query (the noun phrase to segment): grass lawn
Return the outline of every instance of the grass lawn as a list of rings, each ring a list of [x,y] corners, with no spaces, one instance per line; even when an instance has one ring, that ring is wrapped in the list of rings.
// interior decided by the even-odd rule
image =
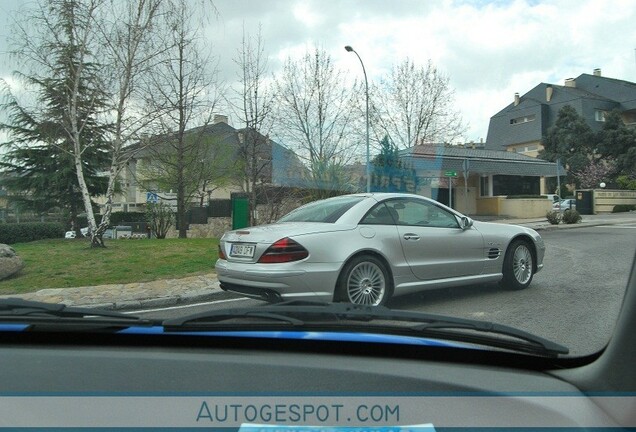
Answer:
[[[116,283],[142,282],[160,279],[175,278],[213,272],[218,250],[218,239],[209,239],[115,240],[106,240],[106,248],[91,248],[87,240],[69,240],[63,239],[47,240],[11,245],[25,262],[25,267],[18,275],[0,282],[0,294],[24,293],[46,288],[55,288],[89,286]]]

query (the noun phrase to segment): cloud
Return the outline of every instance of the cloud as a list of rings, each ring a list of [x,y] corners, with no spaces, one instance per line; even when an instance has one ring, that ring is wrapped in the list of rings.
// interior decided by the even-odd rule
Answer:
[[[625,0],[608,3],[591,0],[441,1],[395,0],[390,2],[375,0],[322,1],[314,0],[259,2],[261,1],[217,1],[217,6],[222,14],[226,11],[230,23],[239,18],[253,28],[256,22],[263,23],[263,35],[275,69],[283,58],[291,53],[301,53],[309,46],[316,44],[327,50],[339,66],[354,76],[361,76],[359,61],[343,50],[344,45],[352,45],[361,56],[371,80],[379,79],[395,64],[408,57],[423,65],[429,59],[449,76],[455,91],[457,105],[467,122],[471,124],[467,139],[485,138],[489,118],[511,102],[514,92],[524,93],[541,82],[561,84],[565,78],[591,73],[594,68],[602,68],[605,76],[636,81],[636,67],[634,62],[636,2]]]
[[[510,103],[515,92],[523,94],[541,82],[562,84],[564,79],[601,68],[604,76],[636,81],[636,67],[634,53],[636,46],[636,3],[632,0],[616,0],[609,2],[594,0],[516,0],[510,1],[440,0],[215,0],[215,4],[220,16],[210,24],[207,34],[218,57],[222,77],[230,82],[237,79],[238,68],[234,61],[240,46],[243,29],[254,35],[260,24],[271,71],[278,71],[287,55],[297,56],[316,45],[326,50],[340,69],[346,70],[350,78],[363,78],[357,58],[344,50],[344,45],[352,45],[362,58],[371,81],[378,80],[407,56],[423,66],[430,58],[438,68],[448,75],[455,92],[457,107],[471,127],[466,137],[469,141],[485,137],[490,117]],[[3,0],[3,12],[10,11],[20,4],[20,0]],[[10,70],[5,63],[0,72]]]

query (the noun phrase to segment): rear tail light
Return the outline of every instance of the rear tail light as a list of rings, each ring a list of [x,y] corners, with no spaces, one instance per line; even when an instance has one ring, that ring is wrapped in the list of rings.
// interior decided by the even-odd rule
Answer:
[[[221,244],[219,244],[218,247],[218,258],[223,260],[227,260],[227,258],[222,247],[221,248]]]
[[[291,262],[301,260],[309,256],[308,251],[302,246],[294,240],[288,238],[284,238],[277,241],[268,248],[263,254],[258,261],[260,263],[280,263]]]

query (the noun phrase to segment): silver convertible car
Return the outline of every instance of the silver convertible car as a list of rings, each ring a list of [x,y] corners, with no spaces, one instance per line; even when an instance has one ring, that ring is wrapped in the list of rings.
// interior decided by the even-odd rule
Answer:
[[[394,295],[401,295],[430,288],[499,282],[506,288],[518,290],[529,286],[535,272],[541,270],[545,249],[544,243],[537,231],[519,226],[475,221],[433,200],[417,195],[390,193],[346,195],[313,202],[298,208],[272,224],[236,230],[225,233],[220,240],[216,269],[221,289],[273,302],[300,299],[346,302],[369,305],[384,305]]]

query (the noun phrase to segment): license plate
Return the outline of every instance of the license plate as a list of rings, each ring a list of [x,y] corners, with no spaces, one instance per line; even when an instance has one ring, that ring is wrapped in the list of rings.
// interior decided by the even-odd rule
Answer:
[[[232,244],[230,252],[230,256],[237,257],[248,257],[250,258],[254,256],[255,246],[246,244]]]

